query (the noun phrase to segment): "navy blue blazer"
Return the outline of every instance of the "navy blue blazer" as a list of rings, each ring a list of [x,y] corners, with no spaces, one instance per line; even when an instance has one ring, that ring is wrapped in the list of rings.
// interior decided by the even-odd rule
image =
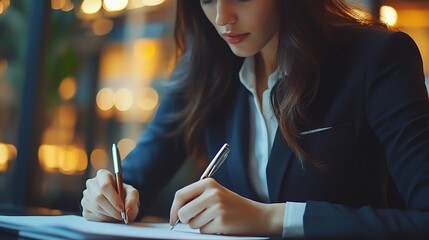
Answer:
[[[315,125],[306,131],[320,128],[324,130],[301,135],[303,145],[312,156],[325,165],[326,169],[319,169],[307,164],[302,167],[278,130],[276,135],[267,166],[267,175],[270,203],[291,201],[307,202],[304,218],[305,238],[394,238],[429,238],[429,102],[425,86],[421,56],[413,40],[404,33],[373,30],[357,30],[347,29],[341,36],[328,52],[322,66],[320,87],[315,99],[307,111]],[[142,207],[147,206],[161,185],[165,184],[186,159],[183,141],[179,136],[174,137],[165,135],[177,126],[169,120],[169,115],[185,104],[180,95],[167,95],[161,103],[154,119],[148,126],[135,148],[126,158],[123,165],[123,180],[140,190]],[[207,123],[204,136],[207,155],[210,160],[225,141],[231,145],[231,152],[225,164],[215,173],[214,178],[224,186],[247,198],[259,200],[251,186],[248,175],[249,131],[249,93],[237,80],[233,95],[224,106],[219,117],[214,117]]]

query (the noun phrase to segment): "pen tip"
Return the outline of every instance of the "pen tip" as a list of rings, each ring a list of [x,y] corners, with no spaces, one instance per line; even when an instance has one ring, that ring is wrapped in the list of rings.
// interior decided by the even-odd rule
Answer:
[[[125,224],[128,224],[129,220],[128,222],[128,217],[126,213],[125,212],[121,212],[121,216]]]
[[[181,219],[177,219],[175,223],[174,224],[173,226],[172,224],[171,230],[173,230],[179,222],[180,220]]]

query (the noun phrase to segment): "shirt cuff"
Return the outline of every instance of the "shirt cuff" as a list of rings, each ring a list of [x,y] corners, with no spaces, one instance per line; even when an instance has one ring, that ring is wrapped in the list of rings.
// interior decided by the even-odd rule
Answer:
[[[305,211],[306,203],[298,202],[286,202],[284,217],[283,232],[282,237],[283,235],[283,238],[289,237],[287,238],[300,238],[304,237],[303,217]]]

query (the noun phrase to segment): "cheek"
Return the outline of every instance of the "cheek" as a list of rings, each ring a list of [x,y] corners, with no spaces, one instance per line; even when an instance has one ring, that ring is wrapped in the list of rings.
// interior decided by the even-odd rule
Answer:
[[[216,27],[215,21],[216,19],[216,11],[210,8],[206,7],[202,7],[204,13],[206,17],[211,23],[212,25]]]

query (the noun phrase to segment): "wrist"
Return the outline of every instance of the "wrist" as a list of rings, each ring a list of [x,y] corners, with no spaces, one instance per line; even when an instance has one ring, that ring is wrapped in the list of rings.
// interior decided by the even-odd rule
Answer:
[[[276,203],[274,204],[263,204],[263,215],[261,219],[262,220],[262,224],[266,230],[266,234],[273,236],[278,235],[282,235],[283,231],[283,227],[285,208],[285,203]]]

